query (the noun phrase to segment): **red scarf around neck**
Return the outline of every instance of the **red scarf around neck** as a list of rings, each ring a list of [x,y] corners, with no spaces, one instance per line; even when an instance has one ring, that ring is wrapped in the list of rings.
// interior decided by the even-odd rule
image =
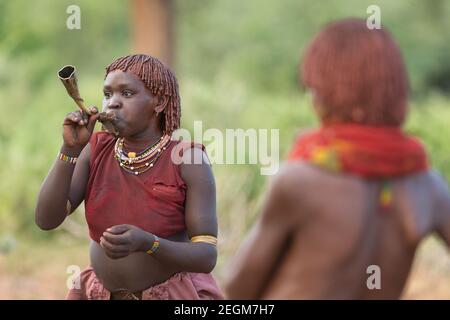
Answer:
[[[428,166],[427,155],[421,142],[417,139],[407,135],[398,127],[379,127],[353,124],[340,124],[338,125],[325,125],[317,130],[299,137],[288,157],[289,161],[303,160],[332,171],[349,173],[372,179],[385,179],[403,176],[426,170]]]

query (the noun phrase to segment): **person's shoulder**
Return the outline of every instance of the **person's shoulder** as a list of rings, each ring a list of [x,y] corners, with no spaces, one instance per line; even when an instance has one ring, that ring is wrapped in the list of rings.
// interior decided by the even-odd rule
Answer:
[[[107,144],[112,140],[116,138],[109,133],[104,131],[98,131],[93,133],[92,134],[89,140],[89,144],[91,149],[96,149],[97,147],[97,145],[102,145]]]
[[[302,206],[316,206],[319,192],[330,192],[345,189],[354,191],[360,189],[362,184],[361,179],[355,176],[325,170],[309,163],[305,161],[290,161],[283,164],[277,173],[271,179],[270,184],[271,192],[275,198],[279,199],[281,202],[290,203],[295,207]]]
[[[98,131],[91,134],[90,142],[93,141],[103,141],[115,139],[111,134],[105,131]]]
[[[433,189],[438,199],[439,200],[446,199],[446,200],[450,198],[448,184],[444,176],[436,170],[430,170],[426,172],[426,176],[427,178],[431,183],[433,187],[432,189]]]
[[[209,166],[211,165],[210,161],[206,153],[206,148],[203,144],[192,141],[178,140],[171,140],[171,143],[169,147],[171,153],[172,159],[175,164],[182,165],[182,167],[201,164],[206,164]]]
[[[289,162],[282,164],[276,174],[270,177],[268,183],[268,189],[265,198],[265,210],[263,210],[262,219],[268,221],[274,221],[271,219],[276,219],[278,223],[282,223],[294,225],[299,221],[304,221],[308,215],[305,209],[305,205],[308,201],[309,185],[315,174],[314,169],[305,162],[297,161],[295,162]]]
[[[206,149],[204,145],[193,141],[179,140],[174,140],[172,139],[168,148],[170,155],[172,164],[176,166],[182,179],[189,185],[195,184],[200,182],[209,185],[214,184],[214,179],[211,167],[211,163],[209,158],[206,153]]]
[[[192,149],[192,150],[196,150],[205,151],[206,147],[202,144],[194,141],[190,141],[173,139],[170,142],[171,146],[177,148],[181,155],[185,152]]]
[[[417,173],[408,175],[398,179],[396,179],[397,182],[405,186],[414,187],[412,188],[421,190],[423,194],[427,194],[429,198],[434,198],[448,192],[447,182],[444,176],[435,169],[431,169],[423,171]]]
[[[115,139],[112,135],[104,131],[98,131],[93,133],[92,132],[91,138],[90,136],[89,142],[84,149],[84,151],[86,154],[85,158],[86,158],[89,163],[91,162],[91,158],[94,159],[100,150],[106,146],[109,145],[111,140]]]
[[[433,184],[434,198],[434,228],[444,241],[450,248],[450,194],[447,181],[440,173],[435,170],[431,170],[427,173]]]
[[[301,195],[305,193],[318,174],[317,170],[307,163],[302,161],[298,161],[294,162],[288,162],[283,164],[275,175],[270,178],[269,186],[273,197],[283,202],[289,203],[293,201],[298,202],[302,197]]]
[[[294,188],[298,190],[299,188],[306,187],[318,179],[322,179],[326,175],[330,174],[304,161],[291,161],[283,164],[275,175],[272,179],[272,184],[284,189],[288,191]]]
[[[431,169],[422,173],[422,176],[427,177],[427,179],[428,179],[438,186],[446,186],[446,182],[445,178],[440,172],[435,169]]]

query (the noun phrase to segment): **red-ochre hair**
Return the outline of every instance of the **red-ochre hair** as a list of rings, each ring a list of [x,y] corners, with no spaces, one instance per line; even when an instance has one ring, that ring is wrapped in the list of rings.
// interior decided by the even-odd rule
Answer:
[[[177,79],[172,71],[159,60],[150,56],[142,54],[135,54],[121,57],[112,62],[106,69],[105,79],[110,72],[115,70],[119,70],[132,73],[142,80],[148,89],[156,96],[168,96],[168,102],[164,110],[164,115],[162,127],[166,134],[170,134],[174,131],[179,128],[180,124],[181,111],[179,91]]]
[[[320,117],[324,123],[358,123],[370,125],[400,126],[404,120],[407,110],[409,87],[407,74],[400,51],[389,33],[384,29],[368,29],[365,20],[353,18],[349,18],[329,24],[316,36],[306,49],[301,68],[301,75],[303,84],[313,91],[318,103],[316,105]]]

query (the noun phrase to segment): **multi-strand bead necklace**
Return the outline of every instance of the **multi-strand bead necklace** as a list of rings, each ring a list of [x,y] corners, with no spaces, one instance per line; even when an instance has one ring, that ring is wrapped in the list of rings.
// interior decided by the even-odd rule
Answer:
[[[166,150],[167,146],[170,141],[170,135],[163,135],[156,143],[146,148],[145,150],[138,154],[134,152],[130,152],[126,153],[123,149],[123,145],[124,139],[122,138],[117,139],[115,144],[114,151],[114,157],[118,160],[120,167],[124,169],[127,172],[136,175],[138,175],[145,172],[154,166],[155,163],[161,155],[164,150]]]

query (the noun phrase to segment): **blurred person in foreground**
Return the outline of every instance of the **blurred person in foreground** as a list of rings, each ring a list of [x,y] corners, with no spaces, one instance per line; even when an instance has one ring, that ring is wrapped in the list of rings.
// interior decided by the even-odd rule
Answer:
[[[91,116],[79,111],[68,113],[63,124],[63,144],[59,155],[41,187],[36,208],[36,223],[43,230],[55,230],[84,200],[86,217],[90,238],[90,265],[79,276],[79,287],[74,287],[68,292],[67,299],[157,300],[174,299],[221,299],[222,295],[211,273],[216,263],[217,255],[216,247],[217,227],[214,177],[202,145],[172,140],[172,134],[180,125],[180,99],[177,79],[170,69],[155,58],[145,55],[132,55],[119,58],[106,68],[103,92],[103,111],[114,115],[113,123],[117,136],[104,131],[93,132],[95,124],[101,115],[94,106],[90,108]]]
[[[327,25],[313,40],[305,52],[301,72],[303,82],[312,93],[314,108],[322,124],[317,130],[300,135],[293,146],[286,163],[272,181],[261,215],[233,262],[225,289],[227,298],[236,299],[396,299],[400,297],[408,277],[417,247],[423,238],[435,231],[450,246],[450,198],[447,185],[441,176],[429,168],[426,152],[419,140],[406,134],[402,129],[408,108],[408,80],[401,52],[385,28],[369,30],[364,20],[349,18]],[[372,266],[378,267],[380,283],[376,288],[369,286]]]

